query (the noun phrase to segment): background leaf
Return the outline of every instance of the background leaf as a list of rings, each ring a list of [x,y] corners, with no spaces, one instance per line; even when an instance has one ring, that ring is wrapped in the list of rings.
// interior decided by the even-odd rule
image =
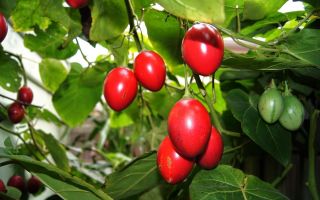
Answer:
[[[182,18],[187,19],[191,21],[199,21],[203,22],[220,24],[224,22],[225,15],[224,14],[224,7],[223,0],[217,0],[213,1],[209,0],[202,0],[200,4],[198,1],[190,0],[186,0],[182,1],[178,0],[155,0],[155,2],[160,4],[161,6],[165,8],[165,10],[172,14]],[[205,5],[207,6],[202,6]]]
[[[244,3],[243,18],[246,19],[253,20],[257,20],[261,19],[274,12],[275,12],[282,7],[283,4],[287,2],[287,0],[271,0],[267,3],[263,0],[245,0]]]
[[[264,182],[255,176],[249,175],[244,174],[241,170],[233,168],[230,166],[224,165],[220,165],[213,170],[207,171],[208,170],[203,170],[198,173],[193,180],[190,189],[191,199],[196,200],[229,199],[228,200],[236,199],[234,200],[245,199],[255,200],[262,199],[278,199],[276,200],[288,199],[274,188],[268,183]]]
[[[22,72],[18,62],[10,57],[10,56],[4,54],[4,53],[1,49],[0,52],[0,86],[5,89],[12,92],[17,92],[19,89],[21,85],[22,76]]]
[[[66,69],[60,61],[55,59],[43,59],[39,65],[39,68],[40,76],[44,86],[47,89],[52,92],[55,92],[63,81],[67,76],[67,71]]]

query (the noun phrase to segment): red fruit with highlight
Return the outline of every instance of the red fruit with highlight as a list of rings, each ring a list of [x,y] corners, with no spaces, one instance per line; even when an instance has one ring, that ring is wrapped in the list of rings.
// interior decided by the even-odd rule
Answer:
[[[141,84],[143,87],[151,91],[159,91],[162,87],[164,84],[166,76],[166,71],[165,64],[161,56],[155,52],[153,51],[143,51],[135,58],[134,65],[134,72],[137,79]]]
[[[203,23],[199,23],[192,26],[186,33],[183,39],[182,44],[182,56],[184,60],[193,71],[197,74],[205,76],[208,76],[214,73],[218,68],[220,66],[223,59],[224,50],[224,46],[223,39],[221,35],[217,29],[213,25]]]
[[[24,117],[25,112],[23,107],[20,103],[16,102],[15,102],[11,104],[8,109],[8,116],[11,122],[14,123],[18,123],[22,121]]]
[[[183,98],[176,103],[171,110],[169,114],[168,121],[168,130],[170,138],[177,152],[182,156],[189,158],[194,158],[203,152],[207,145],[210,136],[211,128],[211,120],[208,112],[201,102],[195,99],[189,98]]]
[[[87,5],[88,5],[89,1],[90,0],[66,0],[66,1],[70,7],[75,8],[73,9],[78,9],[83,7]]]
[[[26,87],[28,86],[24,86],[20,88],[18,92],[18,96],[17,99],[22,102],[27,104],[31,104],[31,103],[33,99],[33,93],[31,89],[32,88]]]
[[[23,177],[22,177],[18,175],[15,175],[11,177],[8,181],[7,185],[13,187],[17,188],[18,189],[22,192],[26,191],[25,190],[25,183]]]
[[[194,161],[190,160],[187,159],[178,154],[175,150],[173,145],[168,136],[162,141],[162,142],[159,147],[157,155],[157,161],[158,169],[161,175],[165,181],[171,184],[175,184],[181,182],[188,176],[191,171],[193,167]]]
[[[220,134],[216,128],[212,126],[212,128],[210,138],[206,148],[204,152],[198,157],[197,164],[201,166],[202,168],[207,169],[212,169],[216,167],[220,161],[222,157],[223,153],[223,142],[222,138]]]

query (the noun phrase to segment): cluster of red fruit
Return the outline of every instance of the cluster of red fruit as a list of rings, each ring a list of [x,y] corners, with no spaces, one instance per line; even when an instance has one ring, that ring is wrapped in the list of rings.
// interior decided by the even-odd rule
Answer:
[[[27,181],[27,185],[26,186],[24,178],[18,175],[14,175],[8,180],[7,185],[8,186],[14,187],[21,191],[23,193],[27,191],[32,194],[35,194],[39,192],[43,186],[43,185],[39,179],[37,177],[33,176]],[[2,192],[6,193],[7,191],[6,187],[3,181],[0,178],[0,192]]]
[[[18,123],[22,121],[24,117],[25,113],[24,107],[30,105],[33,99],[33,94],[32,89],[26,86],[24,86],[20,88],[18,92],[17,99],[19,101],[16,101],[9,106],[8,109],[8,116],[11,122],[14,123]]]
[[[185,97],[175,104],[169,113],[168,122],[168,131],[169,135],[162,142],[158,150],[157,161],[159,172],[166,181],[171,184],[175,184],[184,180],[192,170],[194,163],[205,169],[212,169],[217,166],[222,157],[223,149],[223,141],[221,135],[211,123],[209,114],[205,107],[196,99]],[[223,51],[224,47],[222,38],[219,32],[212,25],[200,23],[191,27],[185,34],[182,44],[182,55],[184,60],[195,74],[206,76],[213,74],[220,65],[223,57]]]

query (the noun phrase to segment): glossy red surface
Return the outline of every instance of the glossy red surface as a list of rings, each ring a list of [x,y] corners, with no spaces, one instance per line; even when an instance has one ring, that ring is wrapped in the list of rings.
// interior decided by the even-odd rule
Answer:
[[[135,58],[134,65],[134,72],[137,79],[143,87],[144,87],[149,90],[153,91],[157,91],[161,89],[164,84],[166,76],[166,71],[165,64],[161,56],[155,52],[153,51],[143,51]]]
[[[6,192],[6,190],[7,192],[6,187],[3,181],[0,179],[0,192]]]
[[[202,23],[199,23],[192,26],[186,33],[182,42],[182,56],[184,60],[193,71],[197,74],[205,76],[209,76],[215,72],[221,64],[223,58],[224,50],[224,46],[223,39],[221,35],[217,29],[211,25]]]
[[[11,177],[8,181],[7,185],[13,187],[17,188],[18,189],[22,192],[25,191],[25,183],[23,177],[16,175],[15,175]]]
[[[18,98],[17,96],[18,100],[19,100],[25,103],[30,104],[31,104],[31,103],[33,99],[33,93],[31,89],[32,88],[26,87],[28,86],[24,86],[20,88],[18,92]]]
[[[138,85],[138,83],[135,77],[133,72],[130,69],[122,67],[117,67],[110,71],[105,80],[104,85],[104,96],[106,101],[111,108],[116,111],[120,111],[124,109],[130,105],[134,99],[137,93]]]
[[[66,1],[70,6],[71,7],[75,9],[77,9],[85,6],[88,5],[89,0],[66,0]]]
[[[18,123],[22,121],[24,117],[24,113],[25,113],[23,106],[19,103],[17,102],[15,102],[11,104],[8,109],[8,116],[11,122],[14,123]]]
[[[160,174],[167,183],[174,184],[181,182],[188,176],[192,169],[194,162],[185,158],[184,158],[177,153],[174,148],[173,145],[168,136],[162,141],[162,142],[159,147],[157,155],[157,163]]]
[[[198,100],[190,98],[185,98],[180,100],[174,105],[169,114],[168,121],[168,130],[170,138],[176,149],[179,154],[185,157],[190,158],[194,158],[203,152],[206,147],[208,141],[210,136],[211,128],[211,122],[209,114],[205,107]]]
[[[197,164],[201,166],[202,168],[207,169],[212,169],[216,167],[220,161],[222,157],[223,153],[223,142],[222,138],[220,134],[216,128],[212,126],[212,128],[210,138],[207,146],[204,152],[199,157],[197,161]]]
[[[8,30],[7,23],[5,18],[3,14],[1,12],[0,14],[0,42],[2,42],[5,38],[7,34]]]

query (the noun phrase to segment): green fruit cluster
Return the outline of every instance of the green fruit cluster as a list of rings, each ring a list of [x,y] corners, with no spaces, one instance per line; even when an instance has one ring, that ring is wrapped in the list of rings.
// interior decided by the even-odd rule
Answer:
[[[279,120],[280,124],[285,128],[291,131],[297,130],[302,125],[304,118],[304,108],[301,102],[296,96],[292,95],[287,85],[283,94],[279,91],[273,82],[272,82],[270,87],[264,91],[264,92],[260,97],[258,105],[258,109],[261,117],[268,123],[272,124]]]

